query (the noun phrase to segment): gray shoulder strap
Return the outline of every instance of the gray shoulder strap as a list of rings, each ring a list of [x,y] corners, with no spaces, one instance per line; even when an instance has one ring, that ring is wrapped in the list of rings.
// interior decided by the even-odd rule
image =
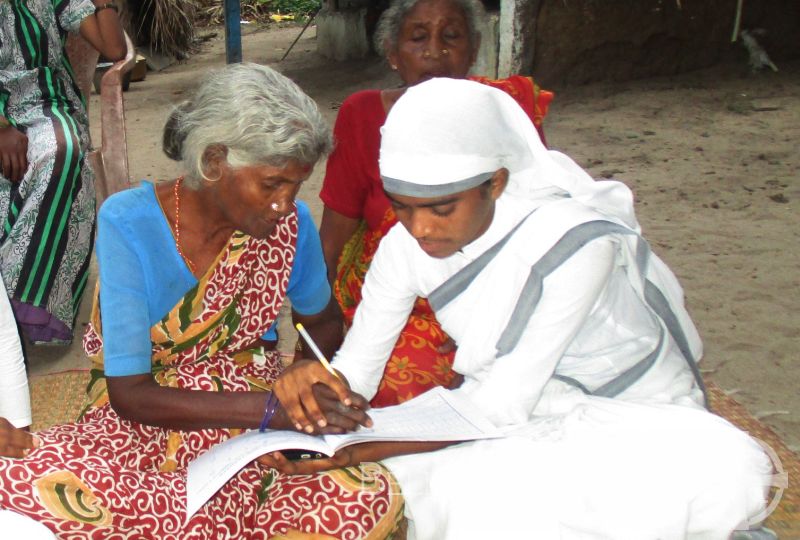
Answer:
[[[511,317],[496,346],[499,356],[509,353],[517,344],[541,297],[544,278],[560,266],[575,253],[590,241],[605,235],[614,233],[625,234],[635,234],[632,230],[608,221],[600,220],[582,223],[567,231],[548,252],[537,261],[533,266],[518,299]]]
[[[500,240],[474,260],[444,282],[428,295],[428,301],[434,311],[438,311],[463,292],[472,282],[475,278],[501,250],[507,242],[519,228],[536,210],[534,210],[527,215]]]
[[[650,249],[646,241],[634,231],[621,225],[605,220],[595,220],[578,225],[567,231],[549,251],[533,265],[510,318],[496,345],[498,357],[509,353],[515,348],[531,317],[541,297],[544,279],[591,240],[610,234],[637,235],[636,261],[640,273],[645,279],[645,301],[662,321],[678,346],[704,395],[706,391],[697,364],[677,317],[659,288],[646,278]],[[484,267],[491,261],[517,229],[519,224],[499,242],[436,289],[429,297],[429,302],[435,311],[443,307],[467,288]],[[554,376],[588,393],[609,397],[617,395],[635,383],[653,365],[665,343],[663,329],[658,344],[652,352],[614,379],[591,392],[578,381],[562,375]]]

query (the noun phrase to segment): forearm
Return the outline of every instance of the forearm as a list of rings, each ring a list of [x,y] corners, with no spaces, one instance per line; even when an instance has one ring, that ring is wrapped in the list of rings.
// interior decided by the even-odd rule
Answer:
[[[125,57],[127,50],[125,39],[116,6],[112,0],[94,0],[94,4],[97,10],[94,15],[87,17],[80,26],[81,35],[107,59],[111,61],[118,61]]]
[[[120,417],[143,424],[181,430],[190,430],[224,428],[250,429],[259,427],[264,416],[268,394],[264,392],[218,392],[161,387],[147,374],[121,377],[108,377],[107,382],[111,405]],[[293,429],[280,407],[268,426],[274,429]]]
[[[305,316],[293,311],[293,322],[302,324],[314,340],[316,344],[327,359],[331,359],[341,345],[343,337],[343,321],[340,308],[332,296],[324,311],[312,316]],[[305,340],[301,339],[303,358],[314,359],[315,355]]]
[[[320,226],[320,237],[325,261],[327,268],[329,282],[333,284],[337,274],[338,261],[345,245],[358,228],[359,221],[345,216],[334,211],[327,207],[324,207],[323,214]]]
[[[111,8],[107,8],[97,12],[95,16],[97,20],[100,36],[105,50],[100,51],[108,60],[115,61],[123,59],[127,53],[124,35],[117,11]],[[100,2],[95,2],[95,5],[104,5],[108,3],[101,0]]]
[[[356,466],[361,463],[368,462],[376,462],[389,458],[403,455],[423,453],[435,451],[459,443],[457,442],[429,442],[382,442],[362,444],[353,446],[350,454],[350,466]]]

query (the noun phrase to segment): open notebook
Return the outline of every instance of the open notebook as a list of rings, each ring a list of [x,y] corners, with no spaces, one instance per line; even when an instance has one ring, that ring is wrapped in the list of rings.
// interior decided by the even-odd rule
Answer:
[[[337,435],[314,436],[292,431],[268,430],[264,432],[251,431],[218,444],[189,464],[187,482],[187,520],[233,476],[243,467],[261,455],[278,450],[303,449],[332,456],[340,448],[359,443],[377,441],[464,441],[497,437],[501,435],[491,422],[470,402],[457,394],[438,387],[397,406],[369,410],[373,423],[373,428],[362,428],[352,433]]]

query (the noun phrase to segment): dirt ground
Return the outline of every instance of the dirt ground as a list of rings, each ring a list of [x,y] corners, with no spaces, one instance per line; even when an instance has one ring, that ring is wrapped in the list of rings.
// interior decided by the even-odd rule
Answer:
[[[595,176],[622,179],[636,192],[638,216],[654,249],[678,273],[686,292],[689,308],[704,338],[705,356],[701,366],[716,383],[776,430],[795,451],[800,450],[800,363],[796,362],[800,343],[800,154],[800,63],[781,65],[778,73],[749,74],[743,62],[669,78],[555,89],[556,97],[545,124],[549,145],[571,156]],[[126,95],[127,130],[131,175],[134,179],[166,180],[179,174],[178,167],[160,152],[161,129],[172,105],[186,97],[204,71],[224,64],[224,46],[222,29],[187,61],[158,72],[149,72],[145,81],[133,83]],[[316,54],[313,26],[282,64],[277,62],[300,30],[294,27],[267,30],[244,26],[244,60],[270,64],[295,80],[316,100],[332,124],[340,102],[355,89],[391,87],[399,82],[378,59],[341,63],[324,60]],[[320,164],[301,193],[318,219],[322,210],[317,194],[325,167]],[[74,344],[72,367],[84,367]],[[92,122],[97,123],[97,96],[93,96]],[[87,297],[80,319],[86,320],[89,302]],[[49,356],[65,356],[54,351]]]

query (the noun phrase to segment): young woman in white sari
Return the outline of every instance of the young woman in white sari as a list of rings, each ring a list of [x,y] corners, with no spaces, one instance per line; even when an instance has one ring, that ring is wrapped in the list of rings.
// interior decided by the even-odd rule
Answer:
[[[704,409],[704,393],[696,362],[701,355],[701,341],[684,307],[682,290],[672,273],[641,238],[630,191],[618,181],[595,182],[565,155],[545,149],[519,107],[502,92],[467,81],[436,79],[409,89],[393,108],[383,128],[380,167],[383,184],[400,222],[383,240],[367,276],[355,321],[332,365],[351,389],[369,399],[375,392],[387,358],[416,296],[427,297],[444,329],[458,344],[454,368],[465,380],[455,392],[475,402],[496,425],[508,431],[506,438],[449,445],[440,443],[385,443],[350,447],[328,460],[295,463],[276,453],[261,459],[287,472],[304,473],[366,461],[383,460],[397,478],[406,500],[413,538],[490,538],[724,539],[763,509],[769,461],[751,437]],[[347,386],[316,363],[305,360],[288,369],[275,386],[282,403],[297,424],[313,431],[326,421],[310,394],[311,384],[324,382],[346,400]]]

